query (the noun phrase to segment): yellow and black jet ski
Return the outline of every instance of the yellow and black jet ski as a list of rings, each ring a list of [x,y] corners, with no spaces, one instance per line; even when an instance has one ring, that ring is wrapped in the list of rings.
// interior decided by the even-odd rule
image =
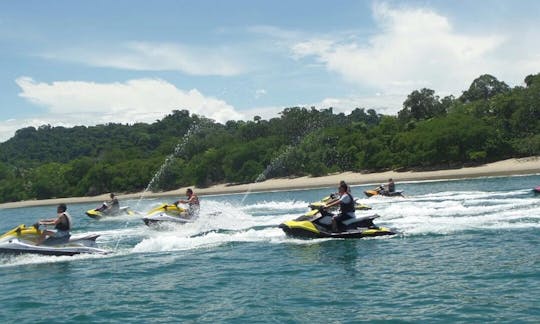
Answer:
[[[96,254],[107,254],[108,251],[98,248],[96,244],[96,240],[100,235],[94,234],[74,237],[70,235],[60,238],[49,237],[40,245],[36,245],[37,241],[42,233],[37,224],[29,227],[22,224],[0,236],[0,253],[7,254],[30,254],[51,255],[60,256],[65,255],[70,256],[83,253]]]
[[[86,211],[85,214],[90,217],[96,219],[100,219],[103,217],[111,217],[118,216],[131,215],[135,215],[135,211],[131,210],[129,206],[124,206],[115,211],[111,211],[108,209],[106,204],[103,204],[103,205],[97,208]]]
[[[189,217],[189,214],[186,209],[174,204],[161,204],[148,212],[146,216],[142,219],[145,224],[149,226],[165,222],[182,223],[189,223],[194,222],[195,218],[193,217]]]
[[[403,192],[404,191],[396,191],[390,192],[386,190],[385,190],[384,186],[380,186],[376,188],[371,190],[365,190],[364,193],[368,198],[370,197],[380,195],[378,196],[395,197],[404,197]]]
[[[313,210],[318,209],[325,206],[324,205],[328,202],[338,198],[339,197],[335,194],[328,195],[330,196],[325,197],[319,201],[315,202],[309,204],[309,208]],[[356,200],[355,201],[355,210],[370,210],[371,208],[370,206],[360,203]]]
[[[300,238],[358,238],[371,237],[397,234],[389,228],[383,227],[379,227],[373,224],[373,220],[381,216],[373,215],[348,219],[343,222],[338,224],[338,232],[332,232],[332,218],[333,214],[324,209],[314,209],[294,220],[286,221],[278,226],[289,236]]]

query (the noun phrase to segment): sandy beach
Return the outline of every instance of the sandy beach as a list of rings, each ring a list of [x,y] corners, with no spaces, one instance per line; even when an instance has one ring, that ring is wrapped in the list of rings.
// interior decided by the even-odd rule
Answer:
[[[193,188],[199,196],[210,195],[251,192],[287,190],[329,187],[334,187],[338,185],[339,181],[344,180],[351,185],[374,184],[386,183],[389,178],[393,178],[395,182],[430,180],[437,180],[515,175],[540,174],[540,156],[515,159],[510,159],[473,167],[419,172],[412,171],[402,172],[390,171],[378,173],[361,173],[347,172],[319,177],[305,177],[272,179],[256,183],[237,185],[220,184],[206,188]],[[52,205],[60,203],[66,203],[101,202],[109,199],[107,194],[90,197],[76,197],[40,200],[23,201],[0,204],[0,208],[14,208],[47,205]],[[122,194],[117,194],[120,200],[157,197],[185,197],[185,187],[170,191]]]

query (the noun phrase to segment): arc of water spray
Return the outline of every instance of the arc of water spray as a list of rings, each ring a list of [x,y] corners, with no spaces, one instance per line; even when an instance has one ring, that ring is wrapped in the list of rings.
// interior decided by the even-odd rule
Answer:
[[[167,156],[165,160],[158,170],[154,175],[145,189],[141,195],[134,208],[137,209],[145,194],[150,191],[152,187],[155,183],[161,177],[163,173],[169,166],[171,164],[175,157],[183,153],[184,149],[190,138],[200,130],[202,125],[200,124],[193,124],[187,131],[182,138],[175,147],[173,153]],[[119,238],[114,249],[117,250],[121,239]],[[127,221],[125,225],[127,228]]]
[[[274,170],[282,165],[285,159],[292,151],[294,147],[294,146],[290,145],[286,147],[285,151],[281,153],[281,154],[271,161],[271,162],[262,173],[260,173],[253,183],[252,182],[248,187],[248,189],[245,194],[241,201],[241,204],[243,204],[248,195],[251,193],[252,187],[253,184],[260,182],[265,180],[270,171]]]
[[[170,165],[174,160],[175,157],[181,154],[184,150],[186,145],[191,137],[198,132],[201,128],[201,124],[193,124],[184,135],[175,147],[173,153],[167,156],[165,160],[158,170],[154,175],[141,195],[138,202],[137,201],[136,207],[141,202],[147,192],[151,190],[153,186],[161,177],[164,172]]]
[[[273,170],[282,165],[286,158],[301,141],[304,137],[305,138],[311,134],[312,134],[317,130],[321,128],[321,125],[314,123],[312,127],[306,130],[302,135],[297,137],[295,143],[287,146],[284,152],[283,152],[271,161],[270,163],[263,172],[259,174],[253,183],[249,184],[248,189],[245,194],[240,203],[243,204],[248,195],[251,193],[253,184],[266,180],[267,175]]]

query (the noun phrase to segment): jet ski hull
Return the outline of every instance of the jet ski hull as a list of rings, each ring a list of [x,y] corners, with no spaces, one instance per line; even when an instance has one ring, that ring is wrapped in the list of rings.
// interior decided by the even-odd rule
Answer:
[[[76,237],[54,238],[49,238],[40,245],[35,245],[42,231],[35,227],[27,227],[24,225],[20,225],[4,234],[0,238],[0,253],[7,254],[29,254],[52,255],[66,255],[68,256],[85,253],[96,254],[107,254],[108,251],[97,248],[95,241],[99,235],[89,235]]]
[[[107,254],[108,251],[94,247],[66,245],[62,246],[49,246],[41,245],[37,246],[34,244],[17,239],[14,239],[8,242],[4,242],[0,243],[0,254],[9,254],[13,255],[30,254],[61,256],[71,256],[79,254]]]
[[[321,229],[316,226],[311,227],[304,224],[297,224],[301,222],[289,221],[278,225],[284,231],[286,235],[291,237],[312,239],[315,238],[363,238],[389,235],[393,235],[397,234],[388,228],[384,227],[369,228],[348,230],[340,232],[333,232]]]
[[[402,191],[388,192],[382,192],[375,190],[367,190],[363,193],[368,197],[377,196],[377,195],[381,196],[392,197],[403,197],[403,193]]]
[[[179,216],[172,216],[164,214],[160,214],[158,215],[154,215],[146,217],[143,218],[143,221],[147,226],[154,225],[162,223],[175,223],[180,224],[191,223],[195,221],[192,219],[183,218]]]
[[[167,222],[171,223],[182,224],[195,222],[193,218],[186,218],[186,211],[185,209],[175,205],[162,204],[148,212],[147,216],[142,219],[147,226],[154,225]]]
[[[121,207],[119,211],[115,213],[106,213],[101,211],[97,209],[92,209],[85,212],[86,215],[91,218],[96,219],[100,219],[104,217],[112,217],[124,215],[134,215],[135,213],[127,206],[123,207]]]
[[[384,227],[380,227],[373,224],[373,220],[379,217],[378,215],[373,215],[349,219],[339,224],[337,233],[331,230],[332,216],[334,215],[322,209],[320,210],[313,210],[305,214],[294,220],[286,221],[278,226],[289,236],[300,238],[359,238],[372,237],[397,234],[389,228]]]

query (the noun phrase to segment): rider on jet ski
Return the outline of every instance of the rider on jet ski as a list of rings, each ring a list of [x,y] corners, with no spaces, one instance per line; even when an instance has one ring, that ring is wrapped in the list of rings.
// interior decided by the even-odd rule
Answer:
[[[184,204],[188,204],[188,208],[187,213],[188,218],[193,218],[198,216],[200,208],[200,205],[199,200],[196,194],[194,194],[192,189],[188,188],[186,191],[187,200],[179,200],[173,203],[177,205],[180,203]]]
[[[42,234],[38,240],[36,245],[40,245],[45,240],[47,236],[59,238],[70,236],[70,232],[72,222],[70,215],[66,212],[67,206],[63,203],[58,205],[57,210],[57,218],[53,219],[39,220],[38,224],[43,225],[55,225],[56,232],[47,230],[43,230]]]
[[[119,212],[120,208],[119,202],[114,193],[110,193],[110,196],[111,200],[104,202],[101,207],[97,208],[96,207],[96,211],[99,211],[109,215],[113,215]]]
[[[324,208],[329,208],[336,205],[340,204],[340,213],[332,218],[332,232],[338,232],[337,223],[338,221],[342,222],[346,220],[351,218],[355,218],[355,202],[350,192],[347,184],[342,181],[339,187],[339,198],[325,205]]]

